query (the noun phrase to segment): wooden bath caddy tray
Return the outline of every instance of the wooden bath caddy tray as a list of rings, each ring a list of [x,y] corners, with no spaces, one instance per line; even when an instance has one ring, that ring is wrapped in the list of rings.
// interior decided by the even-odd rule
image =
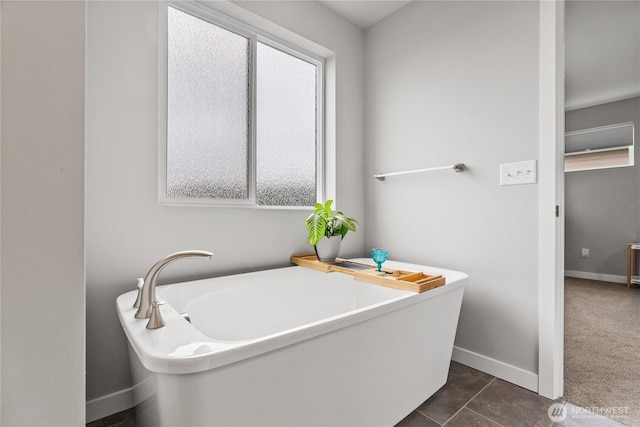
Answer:
[[[319,261],[315,254],[292,255],[290,259],[293,264],[325,272],[340,272],[354,276],[355,280],[371,283],[396,289],[412,291],[418,293],[424,292],[437,287],[444,286],[446,279],[440,275],[436,276],[428,275],[422,272],[416,272],[383,268],[384,274],[382,275],[376,271],[376,266],[354,262],[338,258],[335,264],[331,264]]]

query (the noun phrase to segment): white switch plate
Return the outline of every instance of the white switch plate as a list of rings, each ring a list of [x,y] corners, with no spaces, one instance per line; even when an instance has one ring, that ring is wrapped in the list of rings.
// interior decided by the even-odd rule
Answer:
[[[537,161],[534,160],[520,162],[510,163],[500,165],[500,185],[503,186],[510,185],[533,184],[537,182]]]

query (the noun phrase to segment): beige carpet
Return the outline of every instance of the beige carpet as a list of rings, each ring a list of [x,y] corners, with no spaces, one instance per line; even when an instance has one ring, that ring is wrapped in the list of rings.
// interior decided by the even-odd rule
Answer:
[[[626,285],[580,279],[566,278],[565,283],[565,376],[564,399],[578,406],[589,408],[595,412],[629,426],[640,427],[640,288],[627,289]]]

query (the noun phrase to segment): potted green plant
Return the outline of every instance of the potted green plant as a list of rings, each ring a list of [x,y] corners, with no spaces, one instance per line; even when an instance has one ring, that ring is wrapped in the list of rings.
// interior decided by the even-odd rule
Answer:
[[[339,211],[333,211],[331,207],[333,200],[327,200],[324,205],[320,203],[316,203],[314,211],[306,220],[309,243],[314,246],[318,259],[323,262],[333,263],[338,255],[341,242],[345,235],[350,231],[356,231],[356,226],[358,223],[355,219]]]

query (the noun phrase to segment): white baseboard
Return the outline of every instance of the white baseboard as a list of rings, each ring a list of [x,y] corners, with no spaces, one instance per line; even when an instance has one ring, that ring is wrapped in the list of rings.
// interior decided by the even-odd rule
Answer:
[[[134,399],[133,388],[127,388],[86,402],[86,424],[108,416],[131,408],[135,406]]]
[[[613,275],[589,272],[576,271],[572,270],[565,270],[565,276],[575,278],[594,280],[626,284],[627,280],[626,276]]]
[[[525,370],[474,352],[454,346],[453,351],[452,360],[494,376],[501,379],[532,391],[538,393],[538,374],[531,372]]]

